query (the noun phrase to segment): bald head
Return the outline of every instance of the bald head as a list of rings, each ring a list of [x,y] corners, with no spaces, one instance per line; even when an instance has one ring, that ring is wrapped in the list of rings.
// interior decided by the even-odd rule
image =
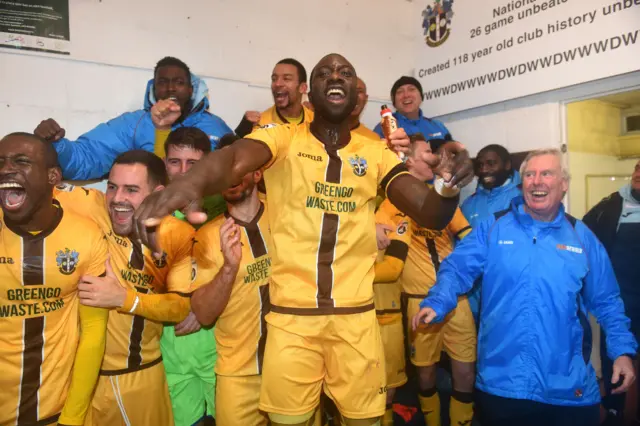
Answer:
[[[340,124],[347,120],[357,104],[357,94],[356,90],[357,78],[353,65],[342,55],[333,53],[323,57],[314,68],[311,74],[309,98],[313,106],[317,117],[335,124]]]
[[[331,53],[324,56],[316,65],[313,69],[310,76],[310,91],[312,86],[315,73],[319,68],[328,64],[334,63],[336,61],[343,63],[349,66],[353,69],[355,75],[355,69],[349,61],[342,55],[335,53]]]

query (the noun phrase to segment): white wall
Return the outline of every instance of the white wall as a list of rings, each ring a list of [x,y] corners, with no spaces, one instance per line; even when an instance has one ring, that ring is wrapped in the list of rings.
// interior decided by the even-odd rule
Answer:
[[[198,0],[183,3],[170,0],[70,0],[71,52],[70,57],[0,49],[0,135],[19,130],[32,131],[43,118],[54,117],[67,131],[68,136],[75,137],[90,129],[100,122],[126,111],[138,109],[142,106],[144,91],[156,62],[164,56],[173,55],[185,61],[195,73],[205,78],[209,86],[212,110],[234,129],[246,109],[266,109],[272,102],[269,87],[272,67],[280,59],[290,56],[302,61],[309,73],[320,58],[330,52],[342,53],[351,61],[367,84],[372,104],[365,111],[363,122],[371,126],[377,124],[380,103],[387,99],[391,84],[402,74],[411,74],[413,67],[412,45],[422,33],[406,23],[415,21],[419,30],[422,6],[415,3],[403,1],[390,4],[382,0],[328,0],[321,2],[301,2],[293,0],[271,0],[268,4],[260,1]]]

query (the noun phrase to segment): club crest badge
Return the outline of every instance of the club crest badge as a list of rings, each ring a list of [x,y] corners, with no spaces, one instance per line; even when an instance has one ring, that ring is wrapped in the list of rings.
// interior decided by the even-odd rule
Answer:
[[[408,228],[408,222],[401,222],[398,226],[396,232],[398,235],[402,235],[406,233]]]
[[[163,252],[161,257],[160,259],[156,259],[155,256],[153,261],[156,267],[160,268],[164,268],[167,264],[167,253],[165,252]]]
[[[65,248],[65,250],[60,250],[56,252],[56,262],[60,272],[65,275],[70,275],[74,273],[77,267],[79,260],[79,252]]]
[[[357,155],[354,157],[349,158],[349,162],[353,169],[354,175],[361,177],[366,175],[368,167],[366,159],[362,158]]]
[[[451,30],[451,21],[454,14],[452,8],[454,0],[435,0],[433,4],[428,6],[422,13],[423,19],[422,26],[424,30],[425,40],[426,44],[430,47],[437,47],[444,43],[449,37]]]

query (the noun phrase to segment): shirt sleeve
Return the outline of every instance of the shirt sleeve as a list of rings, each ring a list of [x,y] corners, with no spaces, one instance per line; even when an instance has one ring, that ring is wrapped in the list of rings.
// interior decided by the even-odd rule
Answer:
[[[167,257],[169,270],[166,280],[167,292],[181,293],[185,294],[190,292],[193,279],[192,255],[194,243],[195,231],[193,227],[187,223],[170,217],[172,223],[164,229],[160,228],[161,237],[166,243],[161,242],[161,247],[167,247],[171,250]]]
[[[100,124],[93,129],[79,137],[77,141],[72,141],[64,138],[53,144],[57,152],[64,178],[71,180],[85,180],[101,178],[108,173],[115,158],[120,154],[134,148],[133,139],[134,129],[147,112],[141,110],[123,114],[105,123]]]
[[[384,253],[383,259],[375,264],[375,275],[374,282],[394,282],[398,280],[403,270],[408,253],[411,237],[411,223],[408,217],[399,211],[387,200],[381,207],[376,215],[376,223],[381,223],[389,225],[395,228],[389,234],[390,243]]]
[[[384,144],[380,144],[382,147],[382,154],[380,164],[379,162],[378,185],[384,190],[385,194],[391,181],[400,175],[409,173],[404,163],[399,158],[397,154],[392,151]]]
[[[219,226],[214,221],[200,228],[196,234],[193,250],[193,255],[196,266],[196,272],[192,287],[195,289],[210,283],[222,267],[221,259],[216,256],[216,252],[220,252],[220,247]]]
[[[471,227],[469,223],[463,214],[460,208],[457,208],[451,221],[447,226],[448,230],[455,240],[459,241],[466,236],[471,232]]]
[[[261,142],[267,146],[272,154],[272,158],[264,167],[265,169],[270,167],[277,162],[287,157],[288,150],[295,133],[297,126],[269,124],[258,128],[245,137],[248,139],[255,140]]]
[[[72,377],[68,395],[58,423],[69,425],[82,425],[91,401],[92,394],[97,381],[105,349],[106,335],[106,329],[108,318],[108,310],[99,308],[88,307],[80,304],[78,308],[80,327],[80,336],[72,372]],[[86,272],[87,275],[98,276],[104,275],[107,258],[107,244],[103,235],[96,229],[90,257],[91,260]]]
[[[458,296],[466,293],[472,288],[475,281],[483,272],[488,253],[488,230],[496,220],[492,219],[481,223],[478,227],[473,229],[469,236],[462,241],[442,263],[438,273],[435,285],[430,289],[428,295],[420,304],[420,308],[431,307],[437,314],[436,322],[441,322],[449,312],[453,310],[457,305]]]
[[[585,278],[583,294],[587,310],[593,314],[603,329],[606,337],[607,354],[612,361],[623,355],[635,355],[638,345],[633,335],[630,331],[630,321],[625,315],[624,305],[620,295],[618,284],[609,258],[604,247],[591,232],[587,230],[585,225],[585,247],[589,261],[589,271]]]

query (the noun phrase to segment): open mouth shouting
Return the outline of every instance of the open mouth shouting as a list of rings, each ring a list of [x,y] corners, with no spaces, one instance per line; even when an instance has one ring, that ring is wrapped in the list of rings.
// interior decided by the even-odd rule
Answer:
[[[128,224],[132,222],[134,213],[134,207],[128,204],[111,204],[111,217],[114,223],[120,225],[124,225]]]
[[[287,91],[274,91],[273,94],[274,99],[275,103],[280,105],[288,103],[289,99],[289,95]]]
[[[346,93],[342,87],[333,86],[329,87],[325,94],[327,99],[330,103],[337,104],[343,104],[346,100]]]
[[[26,191],[22,185],[16,182],[2,182],[0,185],[0,201],[4,210],[11,211],[17,211],[23,206],[27,198],[27,194]]]

